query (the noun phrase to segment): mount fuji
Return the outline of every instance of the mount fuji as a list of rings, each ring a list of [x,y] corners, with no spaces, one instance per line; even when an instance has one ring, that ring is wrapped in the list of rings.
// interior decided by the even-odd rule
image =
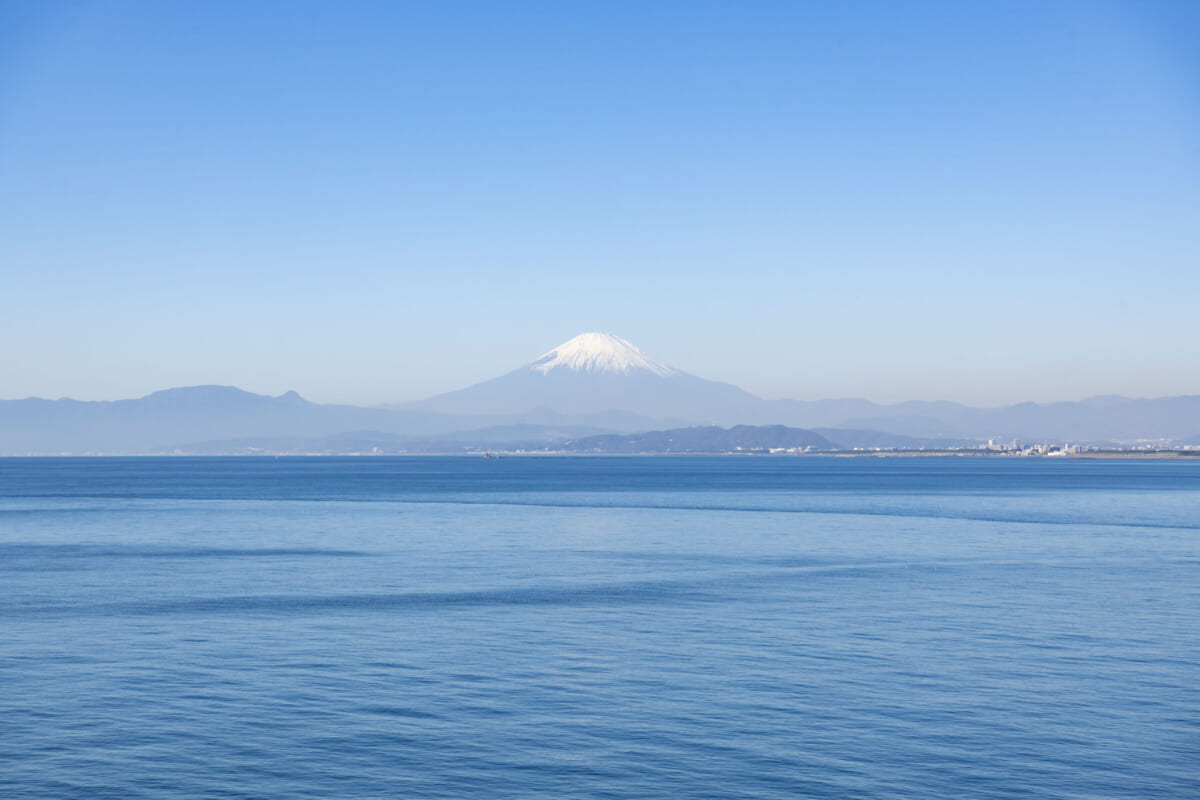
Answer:
[[[652,358],[630,342],[609,333],[582,333],[508,374],[460,390],[392,408],[460,416],[518,416],[521,423],[543,425],[586,425],[631,433],[691,425],[781,425],[799,428],[849,430],[865,442],[880,433],[931,441],[980,440],[996,437],[1028,440],[1065,439],[1087,442],[1132,441],[1143,438],[1165,438],[1192,441],[1200,430],[1200,396],[1148,399],[1098,398],[1077,402],[1041,404],[1027,403],[997,408],[973,408],[956,403],[913,401],[886,406],[857,398],[811,401],[762,399],[731,384],[703,379]]]
[[[405,404],[404,408],[459,415],[520,414],[541,411],[572,415],[595,414],[618,410],[653,419],[711,423],[754,415],[764,401],[732,385],[691,375],[654,359],[629,342],[612,334],[592,332],[578,335],[547,352],[535,360],[501,377],[414,403]]]
[[[1200,445],[1200,395],[1146,399],[1098,397],[1077,402],[1025,403],[1000,408],[973,408],[955,403],[915,401],[885,406],[857,398],[810,401],[761,399],[732,385],[691,375],[653,358],[622,338],[604,333],[583,333],[504,376],[419,402],[376,408],[311,403],[293,392],[270,398],[227,386],[196,386],[163,390],[140,398],[111,401],[30,398],[0,401],[0,455],[81,454],[315,452],[461,452],[464,447],[496,447],[516,442],[526,449],[568,444],[615,452],[653,448],[663,437],[620,441],[587,439],[612,433],[635,434],[696,426],[786,426],[767,431],[666,430],[666,449],[792,447],[801,442],[817,447],[822,436],[841,447],[935,447],[990,438],[1095,443],[1152,441]]]

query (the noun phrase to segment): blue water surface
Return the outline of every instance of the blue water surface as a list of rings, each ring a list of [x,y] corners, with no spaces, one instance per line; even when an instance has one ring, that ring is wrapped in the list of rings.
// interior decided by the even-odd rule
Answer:
[[[689,457],[683,458],[420,458],[0,459],[0,797],[25,798],[1018,798],[1177,798],[1200,794],[1200,462],[966,458]]]

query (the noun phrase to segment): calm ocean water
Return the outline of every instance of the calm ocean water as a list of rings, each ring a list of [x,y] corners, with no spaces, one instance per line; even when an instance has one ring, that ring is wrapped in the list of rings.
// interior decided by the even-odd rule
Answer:
[[[0,797],[9,798],[900,798],[1179,798],[1200,796],[1200,463],[979,459],[683,458],[0,459]]]

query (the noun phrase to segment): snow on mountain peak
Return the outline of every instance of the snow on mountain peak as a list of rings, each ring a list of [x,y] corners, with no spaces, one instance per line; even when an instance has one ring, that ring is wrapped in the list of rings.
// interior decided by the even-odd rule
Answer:
[[[638,370],[647,370],[657,375],[664,376],[675,374],[676,370],[649,357],[628,341],[607,333],[591,332],[578,335],[543,355],[531,365],[529,369],[546,374],[557,366],[580,372],[596,372],[627,373]]]

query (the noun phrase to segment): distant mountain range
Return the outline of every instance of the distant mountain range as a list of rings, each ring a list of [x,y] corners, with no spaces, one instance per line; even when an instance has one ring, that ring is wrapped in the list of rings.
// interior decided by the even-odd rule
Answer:
[[[160,391],[137,399],[114,401],[45,400],[40,398],[0,401],[0,455],[173,452],[178,447],[190,452],[193,444],[235,440],[304,439],[336,436],[357,431],[368,431],[373,435],[408,437],[452,436],[460,432],[485,430],[489,440],[502,441],[512,438],[504,429],[524,425],[522,439],[544,440],[600,432],[646,430],[658,422],[620,411],[572,416],[536,409],[526,414],[465,417],[419,411],[309,403],[293,391],[276,397],[255,394],[224,386],[197,386]]]
[[[610,334],[584,333],[566,342],[529,364],[500,377],[470,387],[397,408],[456,414],[511,413],[537,407],[568,414],[620,409],[657,421],[707,425],[782,425],[804,428],[847,428],[906,436],[922,440],[1050,439],[1089,442],[1125,442],[1143,439],[1193,439],[1200,435],[1200,395],[1141,400],[1107,395],[1082,401],[1045,404],[1025,403],[997,409],[974,408],[951,402],[909,402],[885,406],[861,399],[807,401],[762,399],[729,384],[699,378],[651,358],[629,342]]]
[[[573,452],[618,453],[709,453],[789,451],[830,450],[837,448],[833,442],[812,431],[781,426],[750,426],[741,425],[726,429],[717,426],[695,427],[625,435],[615,434],[592,436],[563,443],[562,448]]]
[[[500,377],[422,401],[405,404],[397,408],[462,415],[517,414],[540,408],[564,414],[594,414],[618,409],[658,421],[707,422],[735,420],[763,401],[734,386],[693,376],[650,358],[629,342],[610,334],[584,333],[564,343],[533,362]]]
[[[702,379],[655,360],[630,343],[610,334],[588,333],[573,338],[525,366],[490,381],[414,403],[375,408],[311,403],[292,391],[274,398],[219,385],[168,389],[136,399],[113,401],[48,400],[39,398],[0,401],[0,455],[175,452],[336,451],[450,452],[474,448],[538,449],[619,434],[648,434],[640,443],[608,438],[604,448],[654,447],[655,437],[687,429],[696,446],[716,446],[714,426],[778,426],[762,442],[774,436],[844,447],[934,447],[990,439],[1094,443],[1158,440],[1200,444],[1200,396],[1136,399],[1107,396],[1080,401],[981,409],[948,402],[911,402],[885,406],[858,399],[812,401],[764,400],[729,384]],[[730,446],[749,448],[752,438]],[[804,445],[775,444],[761,446],[790,448]],[[780,429],[803,431],[781,435]]]
[[[820,432],[781,426],[735,426],[727,430],[716,426],[699,426],[631,434],[580,434],[569,429],[532,425],[511,425],[433,436],[406,436],[373,431],[358,431],[319,437],[251,437],[204,442],[156,450],[150,454],[225,455],[466,454],[487,451],[538,453],[624,454],[811,452],[862,449],[918,449],[941,448],[971,443],[956,441],[924,440],[872,431],[829,429]]]

